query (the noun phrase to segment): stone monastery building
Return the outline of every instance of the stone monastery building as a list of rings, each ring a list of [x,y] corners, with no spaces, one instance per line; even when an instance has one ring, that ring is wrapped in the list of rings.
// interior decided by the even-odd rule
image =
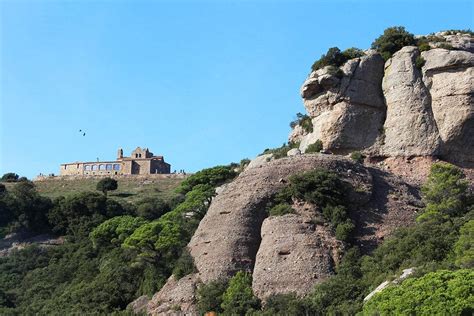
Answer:
[[[117,161],[78,162],[62,164],[60,166],[60,176],[107,175],[138,175],[161,174],[169,174],[171,165],[165,162],[163,156],[155,156],[146,147],[145,149],[138,147],[132,152],[130,157],[124,157],[122,148],[118,150]]]

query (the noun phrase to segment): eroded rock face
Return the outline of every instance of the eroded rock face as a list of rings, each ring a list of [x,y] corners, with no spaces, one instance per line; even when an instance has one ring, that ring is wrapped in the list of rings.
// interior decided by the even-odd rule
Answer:
[[[365,56],[348,61],[339,71],[329,66],[313,72],[303,85],[301,89],[301,94],[304,100],[304,104],[313,121],[313,132],[301,138],[300,150],[304,151],[307,147],[318,139],[322,141],[326,149],[334,153],[347,153],[356,148],[365,148],[370,146],[374,143],[383,124],[385,108],[381,86],[384,62],[380,55],[372,51]]]
[[[195,291],[201,284],[220,279],[228,279],[241,269],[253,273],[253,287],[256,294],[264,300],[271,295],[279,293],[296,293],[301,296],[307,294],[315,284],[331,276],[343,250],[343,244],[336,240],[328,224],[323,221],[316,205],[311,207],[295,203],[296,214],[270,218],[265,211],[267,202],[288,183],[288,179],[291,175],[318,168],[324,168],[338,173],[343,180],[349,182],[353,190],[349,193],[350,211],[358,228],[361,249],[370,250],[382,239],[396,228],[413,221],[417,208],[411,204],[420,198],[405,184],[381,172],[376,172],[341,156],[318,154],[307,154],[273,160],[254,168],[247,168],[232,182],[224,186],[213,200],[207,213],[201,222],[188,246],[198,272],[177,281],[172,277],[148,305],[148,313],[159,315],[178,314],[195,315]]]
[[[448,160],[467,166],[474,166],[474,104],[473,100],[474,84],[474,54],[463,51],[456,51],[441,49],[433,49],[422,53],[422,57],[426,62],[423,68],[423,80],[431,95],[431,106],[442,143],[441,152],[441,156]]]
[[[256,259],[256,263],[253,273],[253,289],[255,294],[264,300],[272,295],[279,294],[294,293],[302,297],[311,291],[315,284],[322,282],[334,273],[335,262],[339,260],[338,255],[342,245],[332,235],[328,227],[314,224],[310,218],[299,214],[288,214],[283,216],[269,217],[263,222],[261,235],[262,241]]]
[[[420,70],[416,68],[415,63],[416,59],[419,55],[418,48],[411,46],[407,46],[395,53],[392,58],[387,61],[385,65],[385,74],[382,84],[387,106],[387,115],[384,127],[384,134],[385,138],[382,150],[383,154],[387,156],[418,156],[435,155],[439,153],[440,140],[436,123],[431,110],[431,103],[429,91],[424,84]]]
[[[397,52],[384,64],[380,56],[372,51],[368,51],[366,56],[350,60],[338,69],[330,66],[312,72],[301,88],[301,93],[307,112],[313,122],[313,133],[302,135],[295,132],[290,134],[290,140],[300,140],[300,148],[302,152],[312,143],[321,140],[325,150],[337,154],[345,154],[355,151],[362,151],[371,156],[394,157],[438,157],[465,167],[474,167],[474,105],[473,101],[474,89],[474,60],[472,37],[468,34],[449,34],[444,32],[431,36],[437,42],[430,42],[431,47],[450,44],[460,50],[449,50],[441,48],[434,48],[421,54],[416,46],[407,46]]]

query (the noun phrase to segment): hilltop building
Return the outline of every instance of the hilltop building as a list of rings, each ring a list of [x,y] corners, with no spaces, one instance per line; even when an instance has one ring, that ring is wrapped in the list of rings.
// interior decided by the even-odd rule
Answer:
[[[171,165],[165,162],[163,156],[154,156],[152,152],[150,152],[148,148],[142,148],[138,147],[134,150],[133,150],[130,157],[123,157],[123,149],[119,149],[117,155],[117,160],[113,161],[80,162],[60,164],[60,176],[66,176],[100,175],[139,175],[162,174],[169,174]]]

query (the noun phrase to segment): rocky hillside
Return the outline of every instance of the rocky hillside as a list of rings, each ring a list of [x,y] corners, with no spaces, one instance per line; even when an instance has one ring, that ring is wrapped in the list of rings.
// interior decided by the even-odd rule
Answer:
[[[351,189],[348,194],[350,219],[355,225],[354,237],[351,245],[356,246],[364,253],[369,253],[397,228],[411,225],[423,207],[419,184],[424,180],[433,161],[440,158],[464,167],[468,177],[474,164],[474,106],[473,101],[474,48],[470,34],[444,32],[426,37],[423,50],[420,46],[404,46],[388,58],[375,50],[368,50],[336,67],[332,65],[314,69],[302,86],[301,93],[311,124],[311,129],[296,123],[289,137],[289,143],[300,147],[288,152],[288,157],[280,159],[274,155],[264,155],[256,158],[234,181],[219,188],[215,197],[187,247],[194,261],[196,271],[178,280],[172,275],[165,286],[149,300],[142,296],[130,305],[133,309],[155,315],[168,314],[197,314],[196,300],[197,290],[201,285],[220,280],[227,280],[241,270],[252,273],[252,292],[264,302],[273,295],[293,293],[300,297],[306,295],[318,284],[333,276],[342,257],[350,245],[335,236],[333,227],[321,215],[321,206],[294,199],[292,203],[293,213],[280,216],[269,216],[268,206],[288,183],[293,175],[320,168],[336,173]],[[369,157],[365,166],[342,156],[358,150]],[[309,145],[321,140],[325,154],[303,154]]]
[[[312,72],[301,88],[301,94],[304,104],[313,126],[312,132],[308,133],[298,124],[289,136],[289,141],[300,143],[300,150],[304,152],[308,146],[318,140],[322,141],[325,149],[335,154],[345,154],[355,151],[362,151],[370,156],[391,157],[436,156],[459,165],[470,167],[474,166],[474,105],[473,101],[474,87],[474,46],[471,35],[458,33],[441,32],[427,37],[430,41],[423,46],[405,46],[385,62],[380,53],[374,50],[365,51],[364,55],[347,61],[337,69],[333,66],[327,66]]]

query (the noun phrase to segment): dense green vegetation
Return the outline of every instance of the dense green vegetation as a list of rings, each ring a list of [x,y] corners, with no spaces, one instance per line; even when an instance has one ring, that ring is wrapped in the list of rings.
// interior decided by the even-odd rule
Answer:
[[[102,179],[97,183],[96,188],[96,189],[102,192],[106,195],[107,195],[108,191],[113,191],[117,189],[118,185],[116,180],[112,178],[108,177]]]
[[[185,247],[201,219],[205,215],[216,186],[229,180],[236,175],[231,166],[221,166],[204,170],[187,178],[177,190],[172,199],[165,201],[156,196],[147,195],[135,204],[121,203],[101,193],[84,192],[58,197],[53,200],[38,194],[32,182],[19,182],[7,189],[3,185],[0,194],[0,228],[7,232],[38,232],[65,236],[65,244],[58,246],[43,248],[32,246],[13,252],[7,257],[0,258],[0,315],[57,314],[59,310],[63,314],[108,314],[124,310],[127,304],[142,294],[153,295],[173,272],[178,278],[194,271],[194,264]]]
[[[390,27],[384,30],[383,34],[376,39],[372,44],[372,48],[378,51],[382,56],[386,61],[396,52],[405,46],[416,45],[416,40],[414,35],[405,30],[405,28],[401,26],[396,26],[394,27]]]

